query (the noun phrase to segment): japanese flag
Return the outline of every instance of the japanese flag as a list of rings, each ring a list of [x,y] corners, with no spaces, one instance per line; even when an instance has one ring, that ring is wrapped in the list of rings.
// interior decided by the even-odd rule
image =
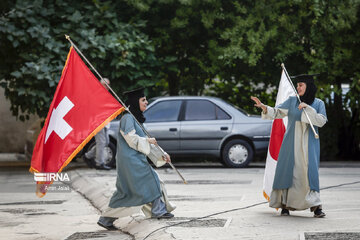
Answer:
[[[98,132],[108,123],[124,110],[121,104],[104,88],[100,82],[87,67],[73,48],[71,47],[59,82],[50,107],[44,126],[39,135],[32,156],[30,172],[45,173],[56,173],[61,172],[88,142]],[[41,197],[45,195],[46,191],[45,186],[51,184],[51,182],[38,182],[37,191],[37,195]]]
[[[274,179],[278,156],[283,139],[286,129],[288,120],[286,116],[285,118],[281,119],[277,119],[273,120],[269,145],[267,154],[263,186],[263,194],[265,198],[269,201]],[[276,106],[282,103],[290,97],[288,96],[294,96],[295,93],[283,70],[282,72],[276,100]]]

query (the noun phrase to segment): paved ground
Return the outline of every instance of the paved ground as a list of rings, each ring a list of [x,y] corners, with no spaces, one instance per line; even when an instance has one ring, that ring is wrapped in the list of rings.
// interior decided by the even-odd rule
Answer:
[[[321,191],[321,196],[327,217],[323,219],[317,219],[308,211],[291,212],[291,217],[281,217],[277,211],[268,207],[261,193],[263,172],[263,168],[238,169],[216,168],[185,168],[179,170],[190,183],[186,185],[181,182],[176,174],[171,169],[159,169],[159,173],[167,185],[168,194],[178,208],[174,211],[176,218],[167,221],[161,220],[145,219],[140,215],[118,220],[116,226],[132,235],[135,239],[243,239],[332,239],[328,236],[336,236],[340,239],[349,239],[349,236],[359,236],[360,228],[360,173],[359,168],[331,168],[321,168],[320,172],[321,188],[332,187]],[[115,171],[109,172],[81,169],[72,171],[72,185],[85,195],[99,209],[106,207],[107,201],[114,190]]]
[[[17,161],[10,164],[0,160],[0,238],[33,240],[38,239],[64,239],[68,240],[83,239],[185,239],[311,239],[360,239],[360,163],[337,163],[325,164],[320,170],[321,196],[327,217],[323,219],[315,219],[309,211],[294,212],[288,217],[281,217],[277,211],[268,207],[262,196],[262,181],[264,169],[258,164],[254,164],[252,168],[240,169],[230,169],[214,164],[209,168],[185,164],[181,164],[180,171],[188,181],[187,185],[183,184],[173,170],[164,167],[158,170],[161,178],[165,181],[170,198],[177,206],[174,219],[164,220],[146,219],[140,214],[117,220],[115,225],[123,231],[107,232],[95,224],[101,209],[105,208],[114,190],[115,170],[105,171],[83,168],[81,163],[71,164],[67,171],[70,177],[70,186],[77,191],[53,192],[40,199],[35,196],[33,176],[27,172],[26,162]]]
[[[35,192],[35,182],[32,175],[27,170],[27,168],[6,168],[2,167],[0,170],[0,239],[33,240],[53,240],[64,239],[68,240],[87,239],[98,237],[104,240],[110,239],[127,240],[132,238],[120,232],[109,232],[96,225],[98,217],[99,211],[95,208],[77,192],[73,191],[67,185],[62,185],[63,191],[49,193],[45,197],[41,198],[36,197]]]

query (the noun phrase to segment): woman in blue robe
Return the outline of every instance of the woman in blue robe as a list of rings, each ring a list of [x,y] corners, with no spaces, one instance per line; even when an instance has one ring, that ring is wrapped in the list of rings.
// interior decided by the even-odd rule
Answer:
[[[147,107],[148,103],[144,94],[144,87],[133,91],[127,92],[128,98],[127,104],[132,115],[126,112],[122,115],[119,126],[117,145],[116,162],[117,177],[116,184],[116,190],[110,200],[108,209],[104,210],[97,224],[109,230],[117,229],[112,224],[117,218],[127,216],[139,210],[142,205],[142,209],[146,216],[150,216],[154,218],[171,218],[175,215],[169,213],[175,209],[175,208],[168,200],[164,185],[157,174],[147,161],[147,156],[154,156],[156,149],[154,145],[157,144],[155,138],[148,138],[135,119],[141,124],[145,121],[143,114]],[[158,161],[170,162],[170,157],[166,154],[165,158]]]
[[[325,213],[322,211],[322,207],[320,199],[319,180],[320,144],[319,139],[316,139],[304,111],[305,108],[309,118],[314,127],[316,132],[318,132],[318,127],[322,127],[327,121],[325,106],[323,101],[314,97],[317,89],[314,83],[313,75],[301,75],[296,78],[297,84],[297,92],[300,97],[301,103],[298,101],[297,97],[291,96],[283,103],[273,108],[265,105],[256,97],[251,98],[256,102],[255,106],[262,109],[262,118],[267,119],[274,119],[288,117],[288,123],[279,154],[275,174],[273,185],[273,189],[270,196],[270,207],[282,209],[281,215],[285,216],[290,214],[289,211],[310,209],[314,213],[314,217],[324,217]]]

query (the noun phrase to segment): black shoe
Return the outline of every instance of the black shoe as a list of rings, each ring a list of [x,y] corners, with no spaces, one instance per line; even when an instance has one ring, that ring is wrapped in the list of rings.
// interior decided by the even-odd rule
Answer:
[[[288,209],[282,209],[281,212],[281,216],[289,216],[290,214]]]
[[[318,218],[322,218],[326,216],[326,214],[321,210],[323,209],[317,208],[314,212],[314,217]]]
[[[112,231],[119,230],[113,225],[107,226],[102,224],[102,223],[98,221],[97,224],[102,227],[110,231]]]
[[[165,213],[164,215],[158,216],[153,216],[153,218],[162,219],[169,219],[174,217],[174,214],[170,213]]]
[[[100,164],[102,165],[96,165],[95,168],[99,170],[111,170],[111,167],[108,166],[104,164]]]

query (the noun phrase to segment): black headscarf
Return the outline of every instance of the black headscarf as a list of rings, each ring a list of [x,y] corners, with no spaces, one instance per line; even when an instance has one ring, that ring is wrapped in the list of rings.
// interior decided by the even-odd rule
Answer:
[[[146,119],[143,115],[143,112],[140,110],[139,101],[140,98],[145,97],[144,90],[144,88],[141,88],[130,91],[124,92],[125,95],[127,95],[127,100],[125,103],[129,108],[130,111],[135,117],[139,123],[144,123]]]
[[[314,83],[314,76],[317,76],[315,75],[309,75],[304,74],[300,75],[293,77],[297,83],[302,82],[306,84],[306,88],[305,92],[303,96],[300,96],[300,100],[303,102],[304,102],[309,105],[310,105],[314,102],[315,96],[317,89],[316,85]]]

